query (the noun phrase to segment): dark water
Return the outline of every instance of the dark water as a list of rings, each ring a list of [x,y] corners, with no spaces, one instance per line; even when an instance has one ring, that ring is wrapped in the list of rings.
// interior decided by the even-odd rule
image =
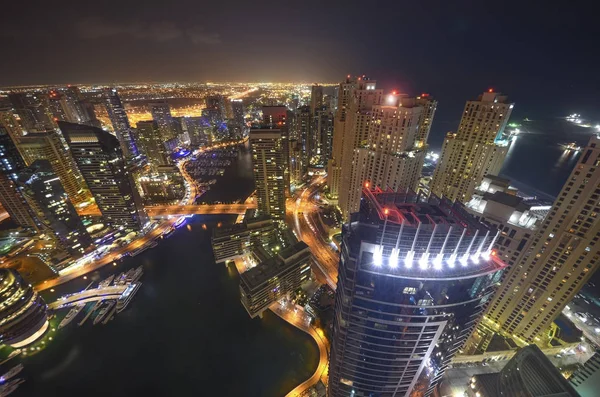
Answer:
[[[38,354],[24,359],[26,381],[14,395],[27,396],[58,395],[67,397],[78,396],[281,396],[312,375],[318,361],[318,349],[310,337],[268,312],[262,320],[251,320],[239,301],[238,276],[236,270],[215,264],[210,246],[210,234],[217,221],[234,222],[234,216],[196,216],[190,221],[191,231],[184,227],[158,246],[135,257],[126,259],[118,267],[108,266],[92,277],[99,279],[134,266],[144,265],[143,285],[127,309],[106,325],[92,325],[90,321],[79,328],[76,323],[83,317],[82,313],[67,327],[57,332],[51,344]],[[215,187],[212,194],[216,200],[241,199],[253,185],[248,183],[247,152]],[[61,287],[51,296],[84,288],[89,280],[78,279]],[[216,197],[220,188],[224,197]],[[204,231],[201,224],[207,224],[208,230]],[[244,168],[240,172],[234,171],[236,167]]]

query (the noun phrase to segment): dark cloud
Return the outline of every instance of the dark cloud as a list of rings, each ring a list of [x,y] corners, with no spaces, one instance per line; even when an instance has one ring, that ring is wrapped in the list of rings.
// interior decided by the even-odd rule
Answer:
[[[176,23],[171,21],[163,21],[148,23],[137,21],[126,23],[120,23],[110,22],[98,17],[84,18],[76,23],[75,29],[79,37],[83,39],[97,39],[116,36],[128,37],[136,39],[145,39],[155,41],[161,43],[183,38],[188,40],[194,44],[208,44],[212,45],[221,43],[220,34],[208,32],[201,26],[195,25],[185,29]]]

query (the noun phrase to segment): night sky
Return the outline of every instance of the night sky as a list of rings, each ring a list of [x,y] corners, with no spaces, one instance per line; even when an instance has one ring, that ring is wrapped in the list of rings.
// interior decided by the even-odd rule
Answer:
[[[441,1],[268,1],[155,1],[147,0],[95,1],[34,1],[11,2],[10,10],[4,8],[0,32],[3,59],[0,63],[0,85],[148,81],[339,81],[347,74],[366,74],[378,80],[381,88],[411,93],[430,92],[441,101],[435,129],[448,130],[456,128],[464,102],[491,87],[508,94],[517,104],[515,110],[520,117],[561,116],[575,111],[599,121],[600,83],[599,26],[591,1],[586,8],[571,2],[483,1],[463,2]]]

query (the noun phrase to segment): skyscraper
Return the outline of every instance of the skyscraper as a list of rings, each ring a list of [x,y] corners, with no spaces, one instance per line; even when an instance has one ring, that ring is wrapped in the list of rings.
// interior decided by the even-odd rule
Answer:
[[[497,175],[500,171],[509,148],[508,142],[502,139],[503,132],[512,111],[514,104],[508,102],[508,97],[490,90],[485,92],[476,100],[467,102],[457,132],[447,134],[442,149],[442,153],[431,183],[431,191],[439,196],[443,195],[452,200],[467,202],[471,199],[474,189],[481,184],[483,177],[488,174]]]
[[[214,115],[215,123],[222,122],[224,121],[226,116],[225,105],[225,100],[223,96],[219,94],[215,95],[211,95],[206,98],[206,110],[210,111]]]
[[[231,102],[232,113],[233,117],[233,121],[238,125],[243,128],[245,128],[245,114],[243,102],[241,99],[233,99],[229,102]]]
[[[307,169],[310,165],[312,150],[311,145],[315,143],[312,134],[312,115],[309,106],[302,106],[298,108],[296,116],[297,129],[298,133],[298,138],[303,150],[303,156],[304,173],[306,173]]]
[[[22,128],[28,133],[43,131],[50,129],[55,128],[56,124],[51,114],[47,94],[40,92],[19,92],[15,93],[10,93],[8,97],[12,105],[19,117]]]
[[[594,136],[590,140],[558,196],[538,233],[534,237],[531,247],[521,261],[513,265],[508,272],[502,285],[497,292],[482,323],[487,325],[499,332],[514,338],[517,343],[524,344],[535,343],[544,347],[550,339],[548,331],[552,323],[599,267],[600,261],[600,224],[598,214],[600,210],[600,171],[598,167],[600,159],[600,138]]]
[[[281,134],[281,142],[282,158],[284,170],[284,186],[286,194],[289,192],[290,186],[290,121],[293,117],[293,114],[288,110],[286,106],[280,105],[278,106],[263,106],[262,109],[263,116],[262,125],[263,128],[270,128],[279,130]]]
[[[7,130],[0,123],[0,202],[11,218],[13,222],[22,227],[37,229],[38,227],[35,221],[34,216],[21,191],[17,184],[18,172],[26,166]]]
[[[165,129],[161,129],[156,121],[142,121],[137,123],[136,140],[139,149],[146,157],[152,169],[155,170],[160,166],[172,164],[170,153],[166,148],[164,142],[168,140],[163,135]]]
[[[90,246],[92,241],[60,181],[48,160],[36,160],[33,164],[19,172],[19,184],[22,188],[23,194],[30,206],[34,211],[39,221],[53,232],[60,244],[64,248],[73,256],[79,256],[83,254],[85,249]]]
[[[383,103],[372,105],[369,119],[363,122],[366,134],[356,134],[362,141],[354,148],[352,162],[341,172],[350,178],[343,193],[340,194],[340,207],[343,215],[347,217],[352,213],[358,211],[362,188],[365,183],[375,186],[385,186],[394,190],[400,187],[412,189],[416,189],[425,157],[427,145],[418,140],[420,123],[423,115],[423,107],[418,106],[414,98],[405,97],[392,93],[386,97]],[[430,118],[434,117],[432,112]]]
[[[157,124],[165,141],[174,138],[178,136],[177,126],[171,114],[170,108],[169,104],[165,100],[160,102],[152,102],[148,104],[148,106],[152,115],[153,119]]]
[[[323,86],[317,85],[313,85],[311,88],[311,92],[310,111],[313,115],[316,114],[317,109],[321,108],[324,104],[323,99]]]
[[[129,159],[138,156],[139,153],[132,135],[132,131],[126,112],[116,89],[113,88],[105,90],[105,102],[108,114],[112,124],[113,128],[121,147],[121,150],[126,159]]]
[[[60,122],[59,126],[71,150],[72,155],[93,195],[105,221],[113,227],[122,227],[126,230],[140,230],[148,220],[138,192],[121,151],[121,147],[117,139],[111,134],[96,127]]]
[[[309,158],[313,159],[313,164],[318,167],[326,167],[331,156],[331,152],[333,135],[333,115],[330,110],[329,106],[324,105],[316,109],[314,114],[312,115],[311,124],[310,135],[312,142],[308,147],[312,150],[309,154]]]
[[[331,200],[337,200],[339,195],[341,180],[341,174],[343,159],[345,151],[346,124],[349,111],[349,107],[351,98],[355,89],[362,78],[351,78],[349,74],[346,79],[340,83],[338,90],[338,99],[334,122],[332,150],[331,158],[328,163],[327,183],[329,188],[329,192]],[[369,81],[369,89],[375,89],[375,81]]]
[[[500,278],[501,271],[506,265],[490,250],[498,233],[468,215],[462,205],[432,195],[428,197],[403,189],[399,192],[364,189],[360,209],[343,228],[329,371],[329,396],[408,396],[417,389],[420,395],[430,396],[451,360],[470,334]]]
[[[25,162],[28,166],[37,160],[48,160],[53,168],[54,172],[59,178],[71,202],[77,207],[90,203],[92,197],[85,181],[70,152],[65,146],[64,140],[56,130],[49,130],[44,132],[29,134],[18,139],[17,146],[22,155]]]
[[[252,156],[252,161],[254,177],[257,194],[257,199],[258,209],[261,213],[270,215],[274,220],[281,221],[285,220],[285,190],[284,177],[285,165],[282,145],[283,141],[281,131],[277,129],[254,129],[250,131],[250,144]]]
[[[211,134],[212,130],[212,127],[205,117],[183,117],[181,120],[182,127],[184,131],[189,135],[190,145],[195,146],[204,146],[210,144],[212,138]]]

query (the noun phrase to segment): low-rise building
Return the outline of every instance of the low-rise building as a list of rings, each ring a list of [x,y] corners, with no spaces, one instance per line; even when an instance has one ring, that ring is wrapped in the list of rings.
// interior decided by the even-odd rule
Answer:
[[[269,216],[250,217],[247,212],[243,223],[236,224],[226,227],[215,229],[211,240],[214,256],[217,263],[230,261],[244,256],[249,254],[253,246],[267,246],[273,244],[277,241],[277,226]]]
[[[311,251],[304,242],[299,242],[282,250],[279,254],[264,261],[240,275],[240,286],[241,302],[251,317],[262,316],[263,311],[277,300],[300,288],[301,284],[310,278],[311,260]]]
[[[597,351],[591,358],[587,360],[583,366],[573,373],[569,380],[581,397],[592,397],[597,396],[600,391],[600,351]]]

